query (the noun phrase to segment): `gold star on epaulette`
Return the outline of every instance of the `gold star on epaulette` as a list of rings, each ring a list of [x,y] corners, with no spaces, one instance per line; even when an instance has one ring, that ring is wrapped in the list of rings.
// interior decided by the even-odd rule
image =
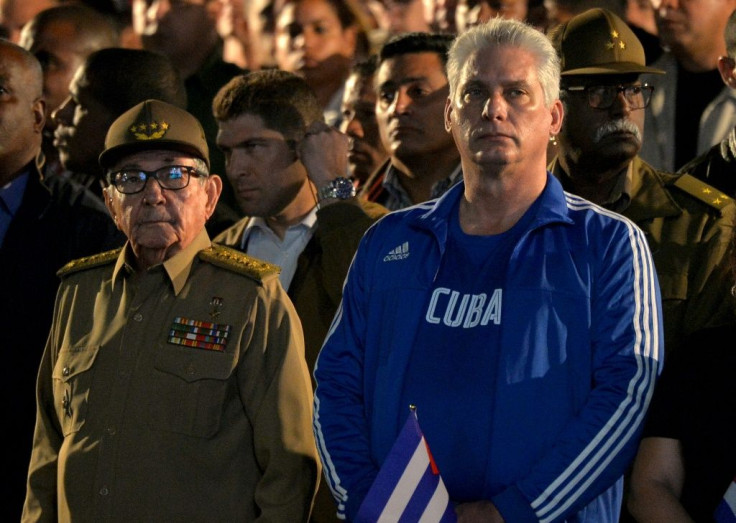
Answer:
[[[152,122],[150,125],[151,130],[154,130],[158,128],[158,124],[156,122]]]
[[[608,50],[612,50],[613,49],[615,45],[614,42],[610,41],[606,43],[606,47]]]
[[[689,174],[685,174],[678,177],[673,185],[691,196],[716,209],[721,210],[727,206],[732,205],[733,201],[730,197],[706,183]]]
[[[615,39],[619,37],[619,33],[615,30],[612,30],[611,33],[612,38]]]
[[[622,51],[623,50],[627,47],[626,46],[625,42],[621,41],[619,41],[619,47]]]
[[[169,126],[169,124],[165,122],[163,122],[160,124],[160,128],[164,131],[168,130]]]

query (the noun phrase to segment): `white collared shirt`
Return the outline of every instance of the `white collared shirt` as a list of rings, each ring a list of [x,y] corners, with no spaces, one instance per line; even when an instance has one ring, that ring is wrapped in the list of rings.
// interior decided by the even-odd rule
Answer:
[[[310,213],[306,215],[300,223],[291,226],[286,230],[283,241],[276,235],[263,218],[259,217],[251,218],[244,231],[240,246],[241,250],[249,255],[279,266],[281,268],[280,277],[281,284],[287,291],[296,271],[298,257],[312,237],[317,225],[317,207],[315,206]]]

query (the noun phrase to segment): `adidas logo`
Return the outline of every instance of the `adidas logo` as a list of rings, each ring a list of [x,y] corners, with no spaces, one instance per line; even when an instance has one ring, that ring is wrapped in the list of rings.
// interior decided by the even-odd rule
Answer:
[[[409,257],[409,245],[408,241],[407,241],[393,249],[383,258],[384,263],[385,262],[398,260],[402,260]]]

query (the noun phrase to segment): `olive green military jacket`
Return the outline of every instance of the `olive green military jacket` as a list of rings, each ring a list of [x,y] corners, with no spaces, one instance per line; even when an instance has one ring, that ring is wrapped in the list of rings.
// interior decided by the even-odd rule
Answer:
[[[731,294],[732,278],[729,273],[729,253],[736,208],[732,199],[692,176],[658,171],[636,156],[629,166],[623,192],[616,205],[607,206],[631,219],[645,232],[654,260],[662,297],[666,354],[672,354],[684,336],[702,328],[735,321],[736,302]],[[565,184],[566,176],[556,158],[550,165],[550,171]]]
[[[130,247],[70,263],[60,271],[62,281],[56,300],[53,322],[38,377],[38,413],[23,521],[128,522],[194,522],[307,521],[321,469],[311,428],[312,388],[303,354],[303,336],[296,312],[280,284],[275,267],[221,246],[212,246],[204,230],[188,248],[139,276],[132,269]]]

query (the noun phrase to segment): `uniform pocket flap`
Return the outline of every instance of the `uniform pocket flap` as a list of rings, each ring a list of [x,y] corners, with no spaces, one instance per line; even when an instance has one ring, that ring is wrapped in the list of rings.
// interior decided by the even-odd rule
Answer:
[[[216,351],[209,351],[193,348],[185,348],[163,347],[155,360],[156,369],[166,373],[174,375],[188,382],[192,382],[203,379],[225,380],[232,374],[236,361],[235,354]]]
[[[66,382],[78,375],[89,370],[92,366],[101,345],[79,347],[62,348],[59,353],[58,358],[53,371],[53,378],[61,381]]]

